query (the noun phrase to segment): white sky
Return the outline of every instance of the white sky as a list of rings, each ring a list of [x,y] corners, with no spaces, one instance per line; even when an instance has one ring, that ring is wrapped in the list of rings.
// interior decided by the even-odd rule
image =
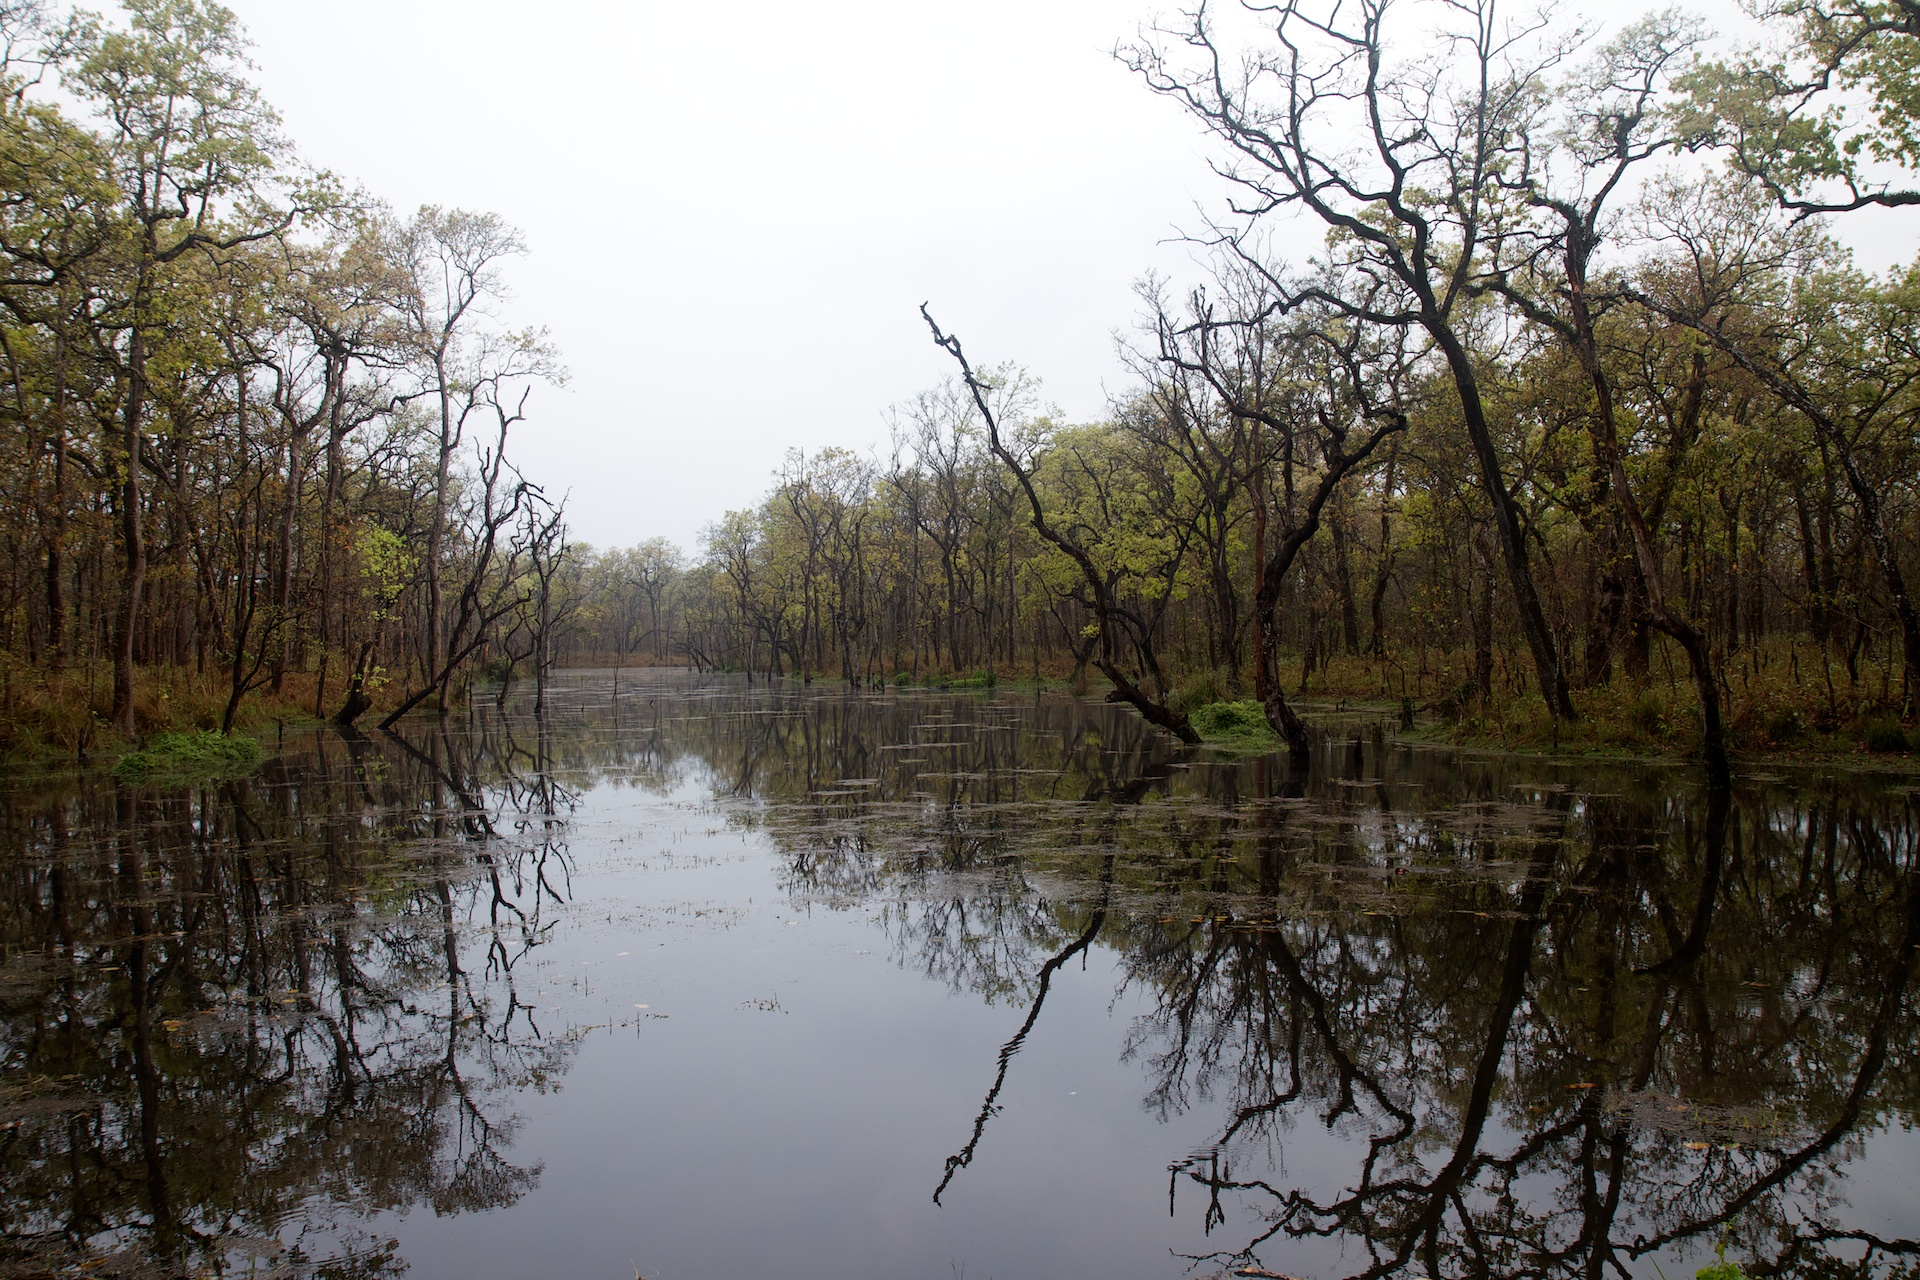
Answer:
[[[1016,358],[1044,379],[1046,395],[1076,421],[1097,416],[1123,382],[1110,335],[1133,317],[1132,282],[1149,266],[1180,270],[1187,250],[1158,242],[1199,221],[1194,205],[1215,190],[1194,128],[1132,80],[1107,52],[1132,31],[1153,0],[982,0],[940,5],[903,0],[701,3],[451,0],[227,0],[253,35],[258,81],[307,159],[360,183],[404,213],[426,201],[496,211],[523,229],[532,253],[515,267],[511,320],[549,325],[573,376],[566,390],[540,392],[517,455],[535,479],[566,492],[576,535],[604,547],[663,533],[694,551],[701,525],[760,497],[787,446],[885,446],[885,409],[951,371],[915,311],[923,299],[979,362]]]
[[[567,493],[576,536],[603,547],[664,534],[694,552],[702,525],[761,496],[788,446],[885,446],[885,409],[952,371],[915,312],[923,299],[978,364],[1015,358],[1044,380],[1045,395],[1075,421],[1097,417],[1126,382],[1112,339],[1136,314],[1131,285],[1146,269],[1191,275],[1189,250],[1166,241],[1224,194],[1204,164],[1210,148],[1178,110],[1142,88],[1108,53],[1167,0],[850,0],[698,2],[586,0],[224,0],[251,29],[258,82],[306,157],[407,211],[425,202],[495,211],[522,228],[532,253],[515,267],[510,321],[548,325],[573,375],[566,390],[541,390],[516,455],[535,480]]]

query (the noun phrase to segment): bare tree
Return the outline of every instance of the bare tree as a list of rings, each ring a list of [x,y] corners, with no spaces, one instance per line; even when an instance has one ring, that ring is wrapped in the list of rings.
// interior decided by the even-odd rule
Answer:
[[[399,304],[419,384],[416,394],[430,402],[437,416],[438,438],[432,514],[426,530],[426,684],[433,686],[452,668],[457,639],[447,628],[442,577],[442,555],[453,491],[453,463],[472,415],[501,411],[517,387],[536,380],[561,381],[565,378],[542,330],[508,331],[487,324],[489,307],[507,296],[501,270],[506,259],[526,252],[518,231],[493,214],[424,206],[408,222],[388,228],[389,255],[403,283]]]
[[[1132,705],[1145,719],[1190,744],[1200,741],[1186,715],[1167,706],[1166,685],[1153,650],[1152,626],[1116,600],[1111,581],[1101,570],[1086,547],[1050,519],[1035,485],[1031,468],[1008,446],[992,402],[996,388],[976,375],[957,338],[942,332],[923,302],[921,312],[937,344],[956,360],[985,426],[990,450],[1014,477],[1028,501],[1034,530],[1042,539],[1064,553],[1079,570],[1099,629],[1099,651],[1094,664],[1113,686],[1108,699]],[[1145,665],[1155,687],[1149,692],[1121,664],[1128,641],[1137,659]]]
[[[455,674],[491,638],[495,624],[526,604],[531,594],[521,577],[529,546],[513,534],[525,521],[528,532],[539,529],[539,523],[526,521],[527,508],[537,500],[537,491],[506,462],[506,446],[510,428],[523,420],[528,390],[510,405],[492,399],[485,402],[498,428],[492,444],[475,446],[474,472],[462,514],[461,580],[446,632],[444,657],[430,653],[426,673],[415,687],[379,724],[389,730],[409,711],[435,695],[444,711]]]
[[[1119,55],[1154,91],[1177,101],[1225,144],[1231,158],[1215,167],[1243,193],[1214,237],[1257,272],[1269,269],[1254,245],[1264,218],[1299,209],[1327,226],[1337,274],[1299,284],[1270,276],[1283,307],[1318,302],[1362,324],[1423,329],[1435,345],[1457,395],[1483,487],[1491,503],[1509,583],[1544,701],[1556,717],[1576,715],[1558,652],[1534,582],[1519,504],[1510,490],[1481,389],[1473,316],[1490,254],[1509,232],[1498,178],[1518,159],[1549,72],[1566,54],[1566,45],[1538,39],[1544,21],[1514,26],[1499,18],[1494,0],[1467,0],[1435,9],[1436,26],[1400,43],[1423,52],[1405,57],[1388,47],[1390,0],[1361,0],[1356,6],[1293,0],[1270,6],[1247,1],[1243,6],[1271,28],[1272,46],[1236,61],[1227,51],[1205,6],[1185,11],[1181,26],[1153,31]]]
[[[1270,723],[1297,759],[1309,750],[1308,728],[1287,702],[1279,681],[1277,612],[1296,562],[1318,532],[1331,502],[1344,480],[1408,425],[1403,386],[1412,365],[1404,328],[1377,329],[1348,322],[1342,307],[1292,301],[1337,291],[1335,286],[1274,291],[1263,287],[1271,272],[1241,273],[1246,288],[1224,308],[1196,293],[1189,315],[1175,316],[1162,309],[1155,318],[1159,362],[1175,376],[1200,379],[1214,392],[1226,413],[1249,428],[1247,473],[1256,507],[1257,569],[1252,613],[1256,629],[1257,690]]]

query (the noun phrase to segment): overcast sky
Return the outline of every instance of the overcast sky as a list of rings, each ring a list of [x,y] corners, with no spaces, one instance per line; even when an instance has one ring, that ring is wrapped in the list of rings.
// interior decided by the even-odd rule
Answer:
[[[703,524],[759,498],[788,446],[885,446],[885,409],[950,372],[915,312],[923,299],[977,362],[1019,360],[1072,421],[1096,417],[1126,381],[1112,339],[1136,314],[1131,285],[1147,270],[1191,276],[1190,252],[1169,240],[1222,198],[1196,128],[1122,69],[1109,52],[1158,7],[1158,0],[847,0],[698,2],[527,0],[226,0],[251,30],[258,81],[308,161],[360,183],[404,213],[425,202],[497,212],[523,229],[531,253],[513,269],[512,321],[548,325],[573,375],[567,389],[542,391],[516,452],[534,478],[567,493],[576,535],[602,547],[662,534],[695,551]]]
[[[227,0],[251,30],[258,80],[307,160],[357,181],[404,213],[426,201],[496,211],[523,229],[531,252],[513,271],[512,319],[549,326],[573,375],[567,389],[541,392],[518,454],[535,478],[567,492],[577,535],[605,547],[664,533],[693,551],[703,524],[758,499],[787,446],[885,446],[885,409],[949,372],[915,311],[923,299],[979,360],[1018,359],[1044,379],[1046,395],[1076,420],[1097,416],[1122,382],[1110,335],[1133,315],[1132,282],[1147,268],[1179,269],[1186,251],[1163,243],[1214,189],[1193,127],[1130,79],[1108,52],[1144,15],[1143,0],[972,0],[964,4],[831,0],[706,4],[413,0]]]

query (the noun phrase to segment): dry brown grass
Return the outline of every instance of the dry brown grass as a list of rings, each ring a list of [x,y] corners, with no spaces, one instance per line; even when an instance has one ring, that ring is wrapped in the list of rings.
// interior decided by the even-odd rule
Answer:
[[[71,667],[58,671],[37,670],[0,659],[0,759],[108,759],[127,746],[110,727],[112,680],[108,667]],[[229,694],[224,673],[201,674],[165,667],[141,668],[134,712],[141,741],[156,733],[218,729]],[[236,716],[236,729],[255,730],[277,722],[311,719],[315,677],[305,673],[289,673],[283,693],[276,697],[262,687],[244,699]]]

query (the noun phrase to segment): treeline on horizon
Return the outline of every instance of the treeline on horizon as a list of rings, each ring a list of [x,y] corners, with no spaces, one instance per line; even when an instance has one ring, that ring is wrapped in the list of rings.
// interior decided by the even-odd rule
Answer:
[[[922,309],[932,335],[956,361],[954,380],[896,409],[889,454],[792,453],[763,502],[713,524],[692,564],[658,542],[582,562],[579,648],[602,657],[644,648],[709,667],[869,680],[1094,672],[1151,721],[1191,740],[1193,706],[1250,692],[1293,751],[1308,741],[1288,690],[1374,695],[1554,735],[1590,726],[1684,732],[1723,777],[1728,746],[1769,747],[1818,730],[1901,739],[1920,691],[1920,627],[1911,598],[1920,291],[1914,266],[1866,272],[1835,237],[1846,216],[1920,202],[1900,181],[1920,156],[1920,5],[1764,0],[1751,11],[1767,44],[1729,52],[1677,9],[1648,15],[1604,38],[1480,1],[1191,11],[1118,52],[1145,84],[1203,125],[1234,194],[1202,238],[1210,278],[1189,292],[1145,281],[1139,326],[1121,345],[1134,380],[1106,421],[1071,426],[1040,410],[1029,378],[1011,364],[983,368]]]
[[[716,520],[693,557],[660,539],[616,551],[570,545],[561,510],[504,459],[531,387],[561,375],[543,336],[498,325],[499,265],[522,245],[498,218],[428,208],[404,220],[302,168],[247,80],[244,37],[229,13],[202,0],[134,0],[121,27],[13,4],[5,20],[5,422],[3,708],[13,739],[70,746],[194,718],[229,728],[251,714],[383,715],[458,703],[479,679],[545,678],[556,665],[645,661],[852,681],[1094,677],[1150,721],[1189,741],[1196,706],[1250,696],[1293,751],[1306,749],[1299,693],[1382,697],[1513,732],[1576,734],[1614,723],[1694,740],[1718,774],[1732,748],[1914,723],[1920,626],[1911,597],[1920,276],[1860,269],[1836,237],[1850,216],[1915,205],[1920,7],[1756,0],[1752,47],[1714,41],[1683,11],[1656,12],[1603,36],[1479,0],[1192,11],[1144,31],[1119,59],[1202,127],[1233,193],[1196,238],[1205,283],[1142,282],[1140,323],[1121,343],[1132,381],[1103,422],[1065,423],[988,334],[942,333],[937,300],[922,316],[955,376],[896,408],[885,455],[791,452],[761,503]]]

